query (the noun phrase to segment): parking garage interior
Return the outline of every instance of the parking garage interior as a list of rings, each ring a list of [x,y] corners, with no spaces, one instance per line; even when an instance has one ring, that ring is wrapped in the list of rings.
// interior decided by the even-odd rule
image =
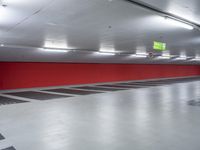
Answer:
[[[200,150],[199,140],[200,128],[200,122],[199,118],[200,110],[200,1],[194,0],[108,0],[0,0],[0,150]]]

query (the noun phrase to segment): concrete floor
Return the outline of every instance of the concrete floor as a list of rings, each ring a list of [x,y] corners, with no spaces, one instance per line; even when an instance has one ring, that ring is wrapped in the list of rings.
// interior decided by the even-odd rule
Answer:
[[[200,81],[194,81],[192,82],[180,83],[160,86],[136,89],[131,89],[114,92],[109,92],[91,95],[73,97],[57,99],[46,101],[39,101],[27,99],[32,102],[19,104],[0,106],[0,133],[6,138],[0,141],[0,149],[12,146],[17,150],[200,150],[200,144],[199,140],[200,130],[200,106],[194,106],[188,105],[188,101],[200,98]],[[23,100],[27,98],[17,98]]]

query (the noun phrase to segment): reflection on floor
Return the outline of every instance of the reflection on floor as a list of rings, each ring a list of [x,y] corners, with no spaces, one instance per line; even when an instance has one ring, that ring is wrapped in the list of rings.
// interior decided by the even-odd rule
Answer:
[[[5,105],[0,105],[0,150],[64,150],[66,149],[73,150],[142,150],[199,150],[200,146],[199,140],[200,128],[200,109],[199,105],[200,93],[200,81],[198,77],[189,79],[136,82],[131,81],[127,82],[81,86],[49,88],[26,90],[0,92],[0,102]],[[24,103],[10,102],[6,101],[11,101],[16,100],[21,101]]]

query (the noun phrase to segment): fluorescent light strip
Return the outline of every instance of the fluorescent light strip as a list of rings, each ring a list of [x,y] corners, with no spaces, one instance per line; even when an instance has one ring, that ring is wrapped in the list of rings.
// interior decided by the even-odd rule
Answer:
[[[191,59],[191,61],[200,61],[200,58],[193,58],[195,59]]]
[[[178,57],[176,58],[174,59],[176,60],[187,60],[187,57]]]
[[[106,53],[114,53],[117,52],[113,49],[100,49],[99,52]]]
[[[48,52],[62,53],[70,52],[68,50],[54,49],[47,49],[43,48],[45,49],[41,49],[41,51]]]
[[[184,28],[189,30],[193,30],[195,28],[193,26],[188,24],[189,23],[185,23],[181,21],[177,20],[167,17],[165,17],[165,21],[170,24],[175,26]]]
[[[115,53],[108,52],[104,52],[100,51],[101,52],[95,52],[96,54],[105,55],[115,55]]]
[[[157,59],[171,59],[171,56],[158,56]]]
[[[146,55],[140,55],[136,54],[136,57],[139,58],[146,58],[148,56]]]
[[[133,56],[131,57],[142,58],[146,58],[148,56],[145,54],[134,54],[130,56]]]

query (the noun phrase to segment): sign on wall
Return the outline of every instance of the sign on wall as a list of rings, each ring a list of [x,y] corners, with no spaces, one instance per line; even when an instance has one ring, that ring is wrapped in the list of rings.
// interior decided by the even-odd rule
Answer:
[[[166,43],[165,43],[154,41],[153,45],[153,49],[159,51],[165,51],[166,49]]]

